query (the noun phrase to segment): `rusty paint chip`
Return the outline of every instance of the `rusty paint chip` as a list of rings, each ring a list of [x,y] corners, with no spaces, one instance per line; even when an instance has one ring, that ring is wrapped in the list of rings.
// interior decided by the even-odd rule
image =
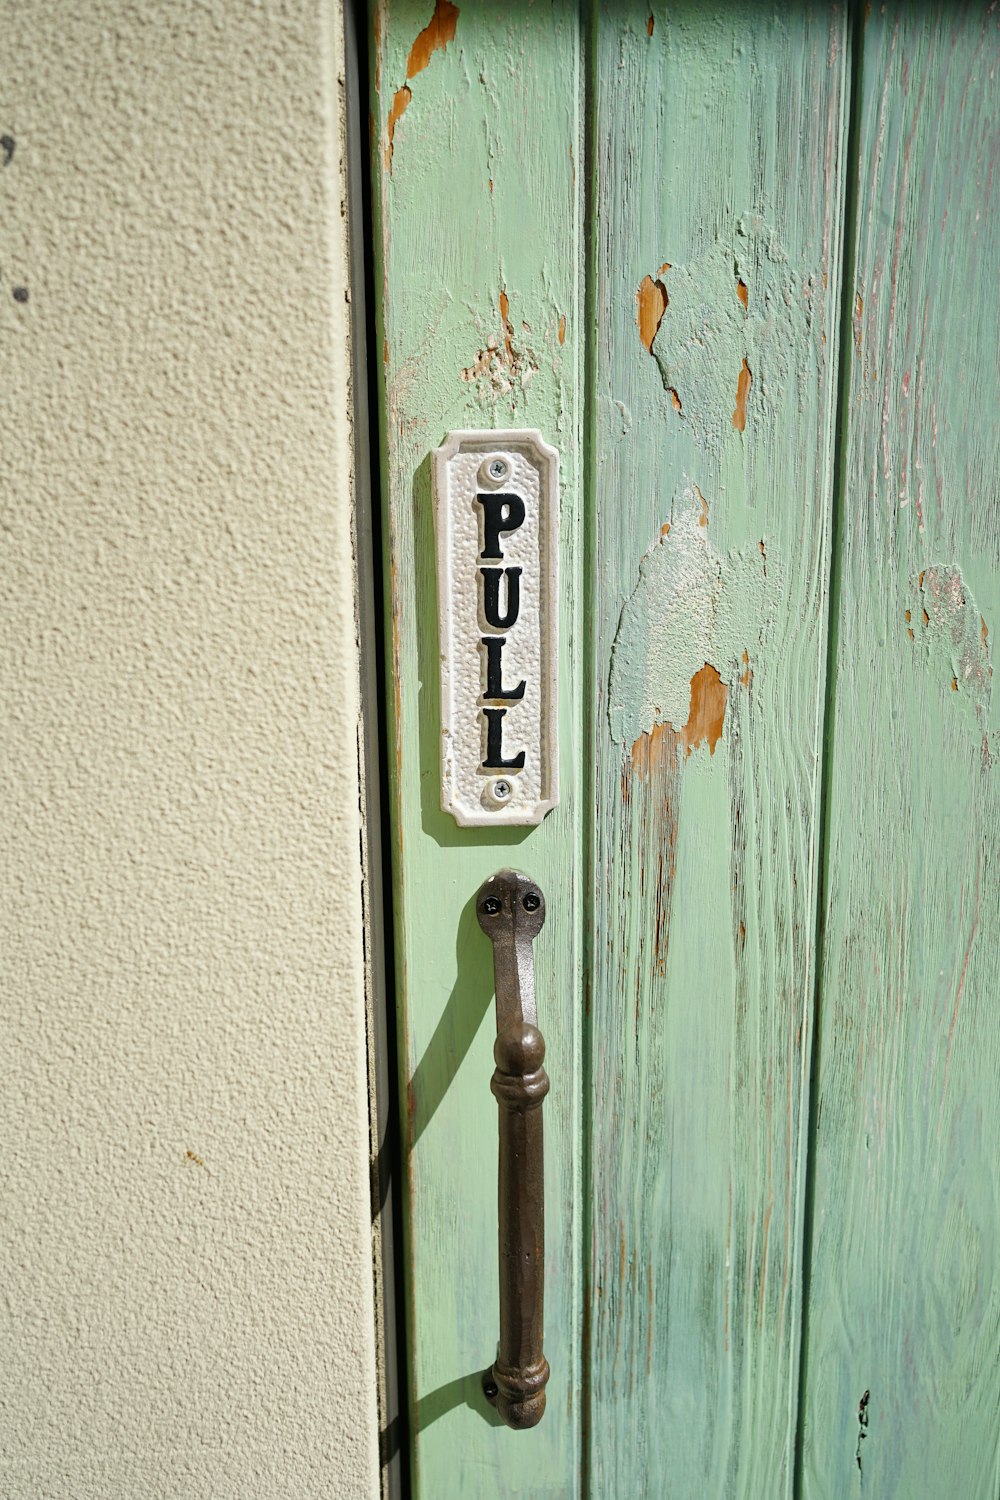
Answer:
[[[737,383],[736,403],[732,419],[733,427],[741,433],[745,430],[746,422],[746,406],[753,378],[745,356],[742,361]]]
[[[406,71],[407,81],[427,68],[434,52],[438,50],[444,51],[448,43],[455,37],[459,8],[447,0],[437,0],[432,18],[415,39],[408,56]],[[412,91],[405,82],[394,94],[387,121],[387,143],[384,156],[386,170],[391,173],[394,150],[394,137],[397,124],[412,100]],[[380,74],[381,57],[379,52],[377,66]]]
[[[681,732],[680,739],[688,755],[702,744],[707,743],[712,756],[722,734],[728,689],[714,665],[707,663],[691,678],[691,695],[688,721]]]
[[[636,296],[638,306],[637,321],[641,340],[648,353],[652,354],[652,346],[669,302],[665,285],[659,278],[655,279],[647,275],[640,284]]]
[[[385,154],[385,166],[391,173],[394,148],[394,136],[397,123],[407,108],[412,98],[412,91],[405,83],[394,95],[387,122],[387,133],[388,141]]]
[[[410,80],[427,67],[435,51],[444,51],[450,41],[454,40],[460,9],[448,0],[437,0],[432,18],[415,39],[408,56],[406,76]]]
[[[509,315],[510,311],[508,298],[505,287],[501,287],[499,295],[499,309],[504,330],[504,341],[507,354],[512,361],[516,358],[513,342],[513,330]]]
[[[673,765],[677,748],[684,747],[686,757],[706,743],[712,756],[723,732],[724,718],[729,689],[714,666],[707,662],[691,679],[690,705],[687,722],[678,733],[668,721],[659,722],[649,731],[643,731],[631,746],[630,761],[632,771],[645,781],[665,764]]]

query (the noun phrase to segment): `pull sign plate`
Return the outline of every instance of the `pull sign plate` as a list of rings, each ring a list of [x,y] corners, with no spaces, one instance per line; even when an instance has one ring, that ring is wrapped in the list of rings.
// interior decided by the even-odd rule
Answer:
[[[558,532],[558,454],[536,430],[453,432],[433,455],[433,466],[441,661],[441,805],[462,827],[537,825],[558,799],[557,700]]]

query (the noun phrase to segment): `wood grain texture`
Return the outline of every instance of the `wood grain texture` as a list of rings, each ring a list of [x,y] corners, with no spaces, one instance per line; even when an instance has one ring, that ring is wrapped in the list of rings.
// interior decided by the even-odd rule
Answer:
[[[593,465],[588,495],[594,800],[590,1015],[592,1189],[588,1462],[592,1497],[757,1500],[789,1494],[798,1364],[804,1077],[810,1046],[820,747],[829,560],[846,66],[844,16],[830,8],[679,5],[601,7],[596,40],[592,267],[597,338]]]
[[[996,1500],[1000,1487],[1000,1160],[997,1148],[1000,1045],[996,1015],[1000,910],[1000,699],[992,670],[1000,609],[997,243],[1000,219],[995,172],[999,142],[996,81],[1000,36],[995,6],[873,6],[865,29],[852,353],[841,543],[815,1158],[815,1197],[803,1455],[803,1494],[813,1500],[869,1493],[883,1500]]]
[[[579,1216],[581,966],[578,904],[580,711],[579,378],[578,12],[576,6],[388,1],[374,11],[374,153],[380,338],[384,352],[382,428],[386,515],[394,898],[406,1140],[413,1495],[419,1500],[574,1495],[578,1486],[580,1281]],[[440,811],[437,607],[428,455],[452,428],[536,427],[561,450],[561,803],[537,830],[463,830]],[[489,1089],[493,1068],[492,953],[475,917],[474,896],[485,877],[512,864],[542,884],[549,916],[535,948],[539,1005],[551,1091],[545,1105],[547,1267],[545,1348],[552,1370],[545,1420],[529,1433],[506,1430],[481,1395],[480,1374],[495,1358],[498,1332],[497,1105]]]

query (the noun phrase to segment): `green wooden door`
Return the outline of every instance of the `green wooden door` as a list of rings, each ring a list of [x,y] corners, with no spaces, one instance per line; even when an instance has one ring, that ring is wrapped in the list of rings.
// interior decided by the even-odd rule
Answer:
[[[404,1139],[411,1483],[418,1499],[846,1496],[995,1498],[1000,1493],[998,1035],[989,1010],[997,975],[1000,713],[992,688],[992,635],[1000,609],[994,76],[1000,45],[992,7],[659,4],[386,0],[373,11],[372,136],[385,533],[394,913]],[[561,453],[560,803],[537,829],[463,829],[440,810],[437,600],[429,454],[454,429],[536,427]],[[512,864],[543,885],[549,916],[536,948],[540,1024],[546,1036],[546,1352],[552,1368],[545,1419],[527,1434],[500,1426],[479,1385],[497,1340],[496,1117],[492,1077],[492,957],[473,906],[481,881]]]

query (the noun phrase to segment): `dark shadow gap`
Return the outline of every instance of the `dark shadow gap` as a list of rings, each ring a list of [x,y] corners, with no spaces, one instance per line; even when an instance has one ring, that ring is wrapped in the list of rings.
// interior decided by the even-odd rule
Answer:
[[[591,1485],[592,1393],[589,1375],[592,1331],[593,1272],[591,1250],[593,1235],[593,1036],[592,987],[595,936],[591,916],[596,889],[595,834],[596,690],[591,621],[595,619],[596,570],[597,400],[598,347],[597,262],[598,183],[596,170],[597,148],[598,38],[600,7],[596,0],[584,0],[580,8],[582,207],[583,248],[579,273],[583,284],[582,416],[583,426],[581,489],[583,506],[582,542],[583,638],[581,745],[582,804],[584,811],[581,830],[583,1015],[581,1022],[581,1153],[580,1168],[581,1196],[580,1239],[582,1304],[581,1313],[581,1343],[580,1496],[589,1497]]]
[[[396,1029],[388,758],[383,552],[379,427],[380,397],[377,348],[373,194],[369,141],[371,57],[368,7],[364,0],[346,0],[343,9],[345,61],[345,123],[350,271],[356,563],[358,582],[358,626],[361,657],[363,738],[358,754],[366,792],[366,824],[362,834],[366,887],[363,891],[366,952],[371,989],[368,1045],[374,1083],[370,1172],[372,1221],[379,1226],[376,1278],[381,1303],[380,1460],[383,1500],[401,1500],[411,1493],[409,1416],[406,1399],[407,1379],[406,1303],[399,1092],[399,1053]]]
[[[838,373],[831,526],[829,596],[822,738],[812,1000],[812,1030],[808,1084],[809,1092],[803,1215],[800,1342],[794,1445],[793,1498],[801,1500],[804,1478],[805,1410],[808,1382],[808,1363],[816,1182],[816,1150],[819,1114],[820,1018],[825,950],[825,914],[828,894],[831,839],[831,787],[836,709],[836,678],[842,578],[841,561],[853,346],[852,335],[860,165],[859,146],[862,100],[865,6],[862,0],[851,0],[849,11],[851,61],[848,127],[846,151],[842,272],[840,294]]]

